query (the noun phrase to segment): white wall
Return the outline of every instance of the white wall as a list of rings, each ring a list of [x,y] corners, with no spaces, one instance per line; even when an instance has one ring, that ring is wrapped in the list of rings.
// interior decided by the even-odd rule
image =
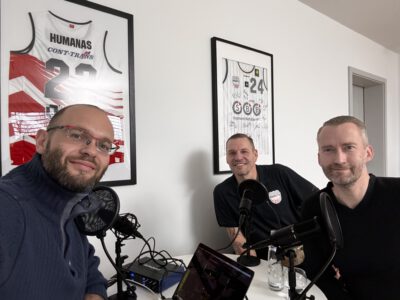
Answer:
[[[238,0],[207,0],[199,1],[177,0],[116,0],[112,1],[98,0],[99,4],[107,5],[134,15],[137,157],[138,185],[115,188],[121,198],[121,210],[136,213],[142,225],[140,230],[146,237],[155,236],[157,250],[165,249],[176,255],[190,253],[200,241],[215,247],[221,247],[227,243],[225,232],[218,228],[213,211],[212,192],[214,185],[228,176],[213,175],[212,164],[212,112],[210,38],[215,36],[274,54],[275,147],[276,162],[288,165],[321,188],[327,183],[317,163],[315,137],[318,127],[328,118],[341,114],[348,114],[348,65],[387,79],[388,175],[399,176],[399,55],[346,28],[295,0],[250,0],[245,2]],[[143,242],[135,240],[127,242],[123,250],[133,259],[137,254]],[[107,276],[114,272],[104,258],[101,267]],[[107,244],[112,252],[114,239],[109,233]],[[99,243],[94,241],[98,248],[97,253],[103,258]]]
[[[216,248],[224,246],[228,241],[223,230],[217,227],[213,208],[212,191],[215,184],[225,179],[226,175],[213,175],[212,164],[212,115],[210,38],[215,36],[267,52],[274,55],[275,148],[276,162],[286,164],[320,187],[327,183],[317,163],[315,137],[318,127],[328,118],[341,114],[348,114],[348,86],[347,69],[351,66],[387,79],[387,100],[388,160],[387,168],[389,176],[400,176],[399,149],[399,77],[400,70],[399,55],[346,28],[295,0],[204,0],[200,1],[186,0],[95,0],[100,4],[134,14],[135,87],[136,117],[137,185],[115,187],[121,201],[121,212],[132,212],[137,216],[142,226],[139,231],[146,237],[154,236],[156,243],[156,250],[168,250],[173,256],[192,252],[199,241]],[[123,251],[131,260],[137,255],[143,244],[140,240],[126,241]],[[104,254],[99,241],[93,238],[93,242],[102,261],[101,269],[107,277],[114,273]],[[107,248],[113,255],[115,238],[109,232],[106,239]]]

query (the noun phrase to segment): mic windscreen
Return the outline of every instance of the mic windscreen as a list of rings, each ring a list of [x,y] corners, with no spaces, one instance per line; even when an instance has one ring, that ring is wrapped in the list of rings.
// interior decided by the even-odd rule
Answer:
[[[115,217],[118,218],[118,216],[115,216],[115,213],[111,211],[103,209],[99,209],[98,214],[98,215],[102,221],[106,224],[112,225],[113,221]]]
[[[340,223],[338,219],[337,213],[330,197],[327,193],[321,191],[320,198],[320,206],[322,215],[330,241],[332,245],[339,249],[343,247],[344,242],[343,241],[343,237],[341,228]]]
[[[110,228],[116,216],[118,216],[119,210],[119,199],[115,191],[108,187],[102,186],[96,186],[86,198],[81,201],[80,205],[84,207],[86,212],[80,214],[75,218],[75,222],[82,233],[88,235],[94,235],[99,237],[104,236],[106,231]]]
[[[247,179],[247,180],[242,181],[239,185],[238,189],[240,197],[243,198],[247,198],[253,202],[253,206],[255,204],[259,204],[268,199],[268,192],[266,188],[263,184],[256,180],[251,179]]]

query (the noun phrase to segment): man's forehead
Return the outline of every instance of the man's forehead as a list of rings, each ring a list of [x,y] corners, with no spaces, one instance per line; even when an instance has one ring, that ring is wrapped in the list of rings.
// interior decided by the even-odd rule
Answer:
[[[72,108],[68,110],[62,115],[58,121],[58,125],[69,125],[77,127],[86,131],[91,134],[95,136],[107,137],[111,140],[114,134],[112,125],[103,111],[96,109],[88,107],[81,107],[81,109]]]
[[[247,149],[252,148],[251,145],[251,143],[245,138],[236,138],[238,139],[233,139],[228,141],[227,145],[227,149]]]
[[[336,126],[327,126],[321,130],[318,140],[318,144],[321,146],[337,145],[338,144],[342,145],[358,143],[362,143],[363,141],[362,133],[355,125],[351,126],[342,126],[347,124]]]

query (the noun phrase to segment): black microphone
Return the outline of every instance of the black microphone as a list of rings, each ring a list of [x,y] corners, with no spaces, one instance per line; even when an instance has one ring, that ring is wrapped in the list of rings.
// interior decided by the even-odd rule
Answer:
[[[283,247],[287,246],[291,247],[302,243],[306,239],[315,235],[316,234],[321,232],[321,228],[317,217],[301,222],[294,224],[275,230],[271,230],[270,239],[274,245],[279,246],[283,246]]]
[[[128,214],[123,214],[116,216],[114,221],[111,226],[116,232],[120,233],[125,236],[129,236],[136,237],[143,239],[143,237],[137,230],[138,226],[136,221],[136,217],[132,214],[130,213],[126,213]],[[103,220],[109,223],[109,219],[114,217],[113,215],[109,213],[109,211],[101,209],[98,212],[99,217]]]
[[[271,245],[279,246],[283,248],[290,248],[302,244],[304,240],[305,240],[321,232],[321,227],[319,223],[318,217],[315,216],[311,219],[301,222],[283,227],[275,230],[271,230],[270,237],[269,239],[256,243],[250,246],[250,249],[260,249],[265,248]]]
[[[268,198],[268,192],[265,186],[261,183],[256,180],[251,179],[247,179],[240,183],[238,187],[238,192],[241,197],[241,200],[239,206],[239,211],[240,215],[239,222],[239,229],[244,224],[245,220],[249,217],[253,203],[257,205],[263,202]]]
[[[241,228],[244,223],[246,219],[250,214],[251,209],[252,205],[252,200],[251,200],[245,196],[246,192],[245,190],[241,199],[239,207],[240,218],[239,219],[239,228]]]

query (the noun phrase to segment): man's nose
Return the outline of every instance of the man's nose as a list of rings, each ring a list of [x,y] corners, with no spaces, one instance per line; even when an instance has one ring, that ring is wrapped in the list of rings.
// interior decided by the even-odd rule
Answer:
[[[335,163],[343,163],[347,161],[347,156],[345,152],[340,149],[338,149],[335,154]]]
[[[84,144],[85,145],[82,149],[83,152],[90,155],[91,156],[96,156],[97,152],[98,152],[97,149],[96,140],[92,139],[93,140],[86,140]]]

